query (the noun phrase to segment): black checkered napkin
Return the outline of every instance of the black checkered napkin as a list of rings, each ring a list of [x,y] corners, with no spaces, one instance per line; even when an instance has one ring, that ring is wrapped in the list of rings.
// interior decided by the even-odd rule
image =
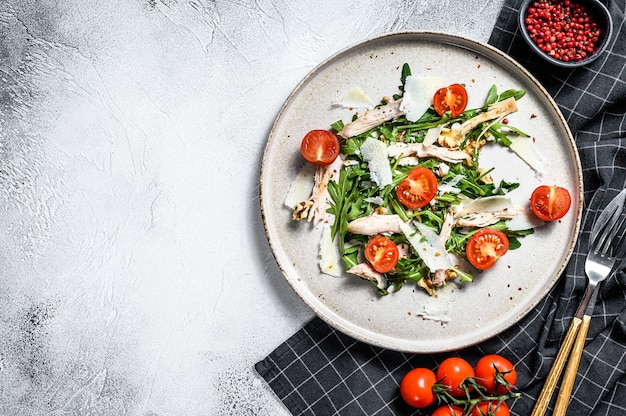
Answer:
[[[486,353],[502,354],[513,361],[518,371],[518,385],[523,397],[511,403],[511,414],[519,416],[528,416],[531,411],[585,288],[584,262],[589,234],[594,219],[611,198],[626,186],[626,0],[607,1],[613,19],[615,32],[610,46],[600,58],[588,66],[572,70],[555,68],[533,55],[518,32],[517,15],[522,0],[506,0],[488,43],[512,56],[533,73],[555,100],[573,132],[583,166],[585,215],[579,240],[564,275],[550,293],[526,316],[511,328],[483,343],[455,353],[473,363]],[[447,355],[415,355],[385,350],[357,341],[330,327],[320,319],[315,318],[256,365],[256,370],[266,380],[289,411],[295,415],[420,415],[420,411],[408,408],[398,396],[398,385],[404,373],[417,366],[435,368]],[[568,415],[593,416],[626,414],[626,261],[623,261],[616,274],[610,277],[603,286],[592,320]]]

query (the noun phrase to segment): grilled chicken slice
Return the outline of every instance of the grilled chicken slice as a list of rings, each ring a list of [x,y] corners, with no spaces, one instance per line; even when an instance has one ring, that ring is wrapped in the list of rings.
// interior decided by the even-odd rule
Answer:
[[[401,99],[392,101],[382,106],[366,111],[362,116],[351,122],[346,124],[338,134],[340,137],[347,138],[353,137],[365,132],[387,121],[395,119],[405,114],[400,109]]]
[[[354,234],[365,235],[388,234],[396,234],[401,232],[401,226],[402,220],[397,214],[389,215],[374,214],[366,217],[362,217],[352,221],[348,225],[348,232]]]
[[[345,272],[356,275],[362,278],[376,283],[377,287],[380,289],[384,289],[386,285],[386,279],[383,274],[376,272],[369,264],[365,263],[361,263],[352,267]]]
[[[392,143],[387,150],[389,156],[395,158],[399,157],[416,156],[419,158],[432,157],[452,163],[456,163],[472,159],[471,156],[462,150],[454,149],[431,145],[432,146],[425,145],[421,143]]]
[[[518,111],[517,104],[515,98],[511,97],[507,99],[496,103],[490,106],[487,111],[465,121],[461,126],[460,133],[463,137],[471,130],[478,125],[487,121],[505,117],[509,114]]]

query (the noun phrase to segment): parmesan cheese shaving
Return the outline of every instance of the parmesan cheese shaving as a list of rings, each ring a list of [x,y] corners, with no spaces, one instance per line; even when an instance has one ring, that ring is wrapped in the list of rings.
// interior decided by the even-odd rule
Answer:
[[[417,254],[431,271],[453,269],[454,265],[445,249],[445,242],[441,241],[438,234],[433,231],[427,226],[419,222],[414,222],[416,229],[408,224],[403,222],[400,226],[403,233]]]
[[[341,271],[339,249],[335,241],[332,240],[331,235],[331,229],[329,223],[325,223],[322,227],[322,234],[320,239],[319,256],[319,266],[322,273],[333,276],[338,277],[341,275]]]
[[[510,198],[502,196],[492,196],[490,197],[486,197],[475,199],[468,203],[457,213],[457,217],[461,217],[468,214],[477,213],[481,213],[489,211],[502,211],[508,209],[513,209],[513,205]]]
[[[428,109],[432,103],[435,92],[440,88],[444,86],[444,80],[440,77],[419,77],[410,75],[406,77],[405,81],[403,99],[399,109],[405,113],[406,119],[411,122],[417,121]]]
[[[381,141],[371,138],[367,138],[363,143],[360,149],[362,155],[365,161],[367,161],[372,181],[382,188],[393,183],[392,173],[387,152],[387,145]]]
[[[311,164],[307,163],[300,170],[291,184],[290,188],[285,198],[284,203],[288,208],[292,209],[300,202],[308,199],[311,195],[314,184],[314,178],[316,167]]]
[[[541,177],[543,173],[543,161],[540,155],[534,147],[531,140],[529,138],[520,136],[512,139],[512,144],[508,147],[515,153],[535,172],[538,177]]]
[[[336,102],[331,103],[333,106],[342,107],[350,109],[370,109],[374,107],[374,103],[364,90],[359,87],[352,87]]]

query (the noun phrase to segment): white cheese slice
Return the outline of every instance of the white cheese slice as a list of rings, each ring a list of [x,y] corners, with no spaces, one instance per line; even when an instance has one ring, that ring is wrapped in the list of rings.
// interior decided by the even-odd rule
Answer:
[[[404,112],[408,121],[413,122],[417,121],[428,109],[432,103],[435,92],[440,88],[445,86],[443,78],[430,76],[426,77],[411,76],[406,77],[404,88],[404,92],[400,110]]]
[[[372,181],[382,188],[393,183],[393,180],[391,168],[389,161],[386,144],[376,139],[371,138],[367,138],[361,146],[360,151],[364,159],[368,164],[369,169]]]
[[[477,198],[466,204],[456,215],[459,217],[469,214],[493,211],[501,211],[514,208],[510,198],[502,196],[491,196],[489,197]]]
[[[536,174],[539,178],[543,173],[543,159],[533,145],[532,139],[527,137],[519,136],[512,139],[512,144],[508,147],[521,158]]]
[[[322,227],[322,234],[320,239],[319,254],[319,266],[322,273],[333,276],[339,277],[341,274],[340,258],[338,244],[331,237],[331,228],[329,223],[325,223]]]
[[[374,107],[375,105],[371,98],[366,94],[364,90],[358,87],[353,87],[346,91],[343,95],[338,101],[332,103],[333,106],[342,107],[350,109],[369,109]]]
[[[289,208],[292,209],[299,203],[308,199],[311,195],[314,184],[314,180],[316,168],[313,164],[306,163],[297,174],[292,183],[284,201],[285,205]]]
[[[464,177],[465,179],[465,175],[457,174],[453,179],[446,183],[440,184],[438,187],[438,193],[441,194],[448,193],[457,194],[461,192],[461,190],[457,187],[456,186]]]
[[[437,140],[444,126],[442,123],[441,125],[428,129],[424,137],[424,139],[422,143],[427,146],[433,145]]]
[[[433,272],[442,269],[453,269],[454,265],[445,249],[445,242],[440,238],[438,234],[425,225],[419,222],[414,222],[416,229],[406,223],[402,222],[400,226],[404,235],[415,250],[417,254],[424,262],[427,267]]]

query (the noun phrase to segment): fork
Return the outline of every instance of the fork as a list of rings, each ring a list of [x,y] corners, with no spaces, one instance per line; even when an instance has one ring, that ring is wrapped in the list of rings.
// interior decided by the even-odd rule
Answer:
[[[553,414],[560,416],[565,415],[573,387],[598,293],[600,285],[610,274],[617,260],[617,254],[625,233],[624,227],[626,216],[622,216],[626,195],[626,189],[618,194],[607,206],[597,219],[592,229],[589,244],[590,249],[585,262],[585,270],[588,280],[584,296],[574,317],[541,392],[531,416],[539,416],[545,413],[556,385],[573,345],[573,349],[569,361]]]

